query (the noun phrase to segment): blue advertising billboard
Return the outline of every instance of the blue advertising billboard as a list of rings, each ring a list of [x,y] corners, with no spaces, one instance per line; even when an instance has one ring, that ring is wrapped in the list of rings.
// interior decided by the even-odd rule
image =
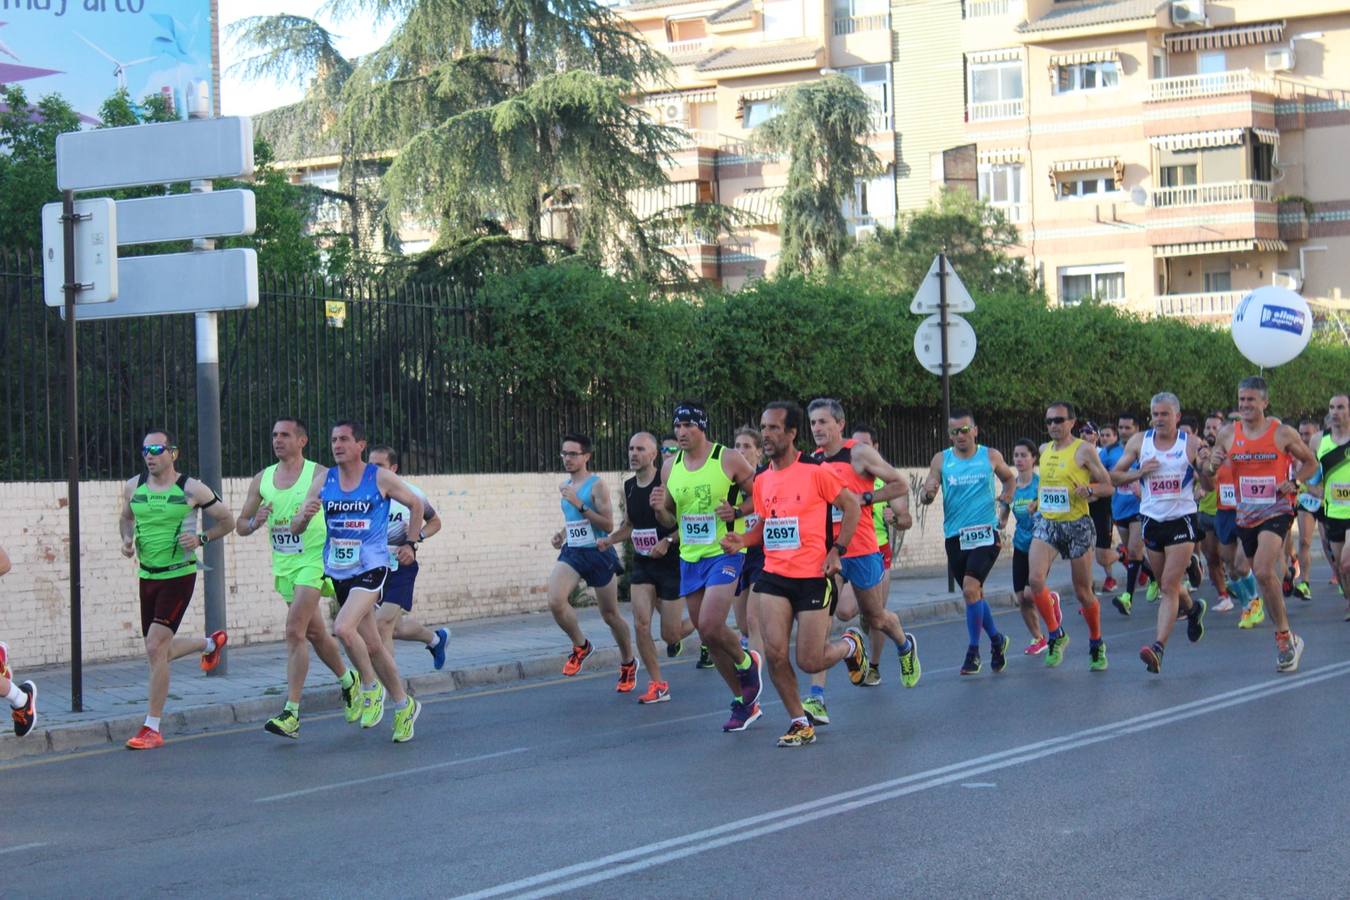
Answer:
[[[214,95],[213,60],[216,50],[212,17],[212,0],[0,0],[0,84],[21,84],[30,102],[56,92],[88,121],[94,121],[103,102],[120,88],[126,88],[135,103],[154,93],[170,99],[177,114],[185,118],[190,97],[205,95],[211,110],[219,109]]]

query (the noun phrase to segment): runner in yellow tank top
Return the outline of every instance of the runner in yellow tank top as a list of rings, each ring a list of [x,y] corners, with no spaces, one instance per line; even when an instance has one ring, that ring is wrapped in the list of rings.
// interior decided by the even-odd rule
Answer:
[[[1029,555],[1029,584],[1036,606],[1049,627],[1046,666],[1057,667],[1070,640],[1057,616],[1047,579],[1056,555],[1070,561],[1074,588],[1090,630],[1090,671],[1104,671],[1107,667],[1106,648],[1101,636],[1100,606],[1092,587],[1092,551],[1096,541],[1096,529],[1088,510],[1089,501],[1114,494],[1112,483],[1095,448],[1073,435],[1077,415],[1072,404],[1056,401],[1047,408],[1045,423],[1051,440],[1041,448],[1038,514]]]

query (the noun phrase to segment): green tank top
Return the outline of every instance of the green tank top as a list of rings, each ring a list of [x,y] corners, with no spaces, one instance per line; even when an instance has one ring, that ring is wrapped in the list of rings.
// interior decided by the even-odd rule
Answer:
[[[184,490],[188,475],[181,475],[168,490],[154,491],[149,488],[146,474],[142,474],[129,502],[135,522],[135,537],[140,579],[161,580],[179,577],[196,571],[196,558],[194,553],[181,547],[178,542],[184,521],[195,512]]]
[[[889,544],[889,534],[885,523],[884,512],[889,503],[875,503],[872,505],[873,511],[873,523],[879,547],[883,548]],[[875,478],[873,490],[878,491],[885,487],[885,481],[880,478]]]
[[[715,515],[715,510],[721,502],[734,503],[738,490],[735,484],[723,471],[721,456],[726,448],[714,442],[707,458],[698,470],[690,472],[683,463],[683,451],[677,453],[666,488],[675,503],[680,537],[680,556],[683,561],[691,563],[725,554],[719,543],[726,534],[726,524]]]
[[[1217,508],[1218,496],[1217,491],[1208,491],[1198,502],[1198,509],[1200,513],[1213,516],[1217,514]]]
[[[285,489],[275,487],[275,478],[279,463],[264,469],[258,490],[263,501],[273,506],[267,523],[271,543],[273,572],[282,575],[310,566],[322,566],[326,527],[324,515],[315,515],[301,535],[292,535],[289,529],[290,522],[302,506],[312,484],[316,463],[306,459],[296,483]]]
[[[1328,470],[1324,463],[1322,474],[1323,504],[1327,518],[1340,521],[1350,519],[1350,455],[1344,456],[1337,451],[1339,447],[1329,433],[1323,435],[1317,451],[1319,462],[1325,460],[1332,454],[1342,458],[1342,462],[1334,463]]]

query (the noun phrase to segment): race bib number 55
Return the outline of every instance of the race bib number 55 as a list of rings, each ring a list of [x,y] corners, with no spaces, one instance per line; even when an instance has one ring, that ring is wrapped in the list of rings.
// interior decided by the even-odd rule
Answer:
[[[343,569],[355,567],[359,563],[360,557],[361,541],[357,539],[332,538],[330,542],[330,546],[328,564],[331,569]]]

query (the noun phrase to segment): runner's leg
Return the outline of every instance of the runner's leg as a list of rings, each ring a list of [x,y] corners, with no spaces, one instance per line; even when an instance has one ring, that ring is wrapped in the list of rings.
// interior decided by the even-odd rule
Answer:
[[[568,636],[574,646],[581,647],[586,644],[586,636],[579,626],[575,612],[570,603],[571,596],[581,581],[581,576],[575,569],[563,562],[557,562],[554,567],[548,581],[549,606],[556,623]]]

